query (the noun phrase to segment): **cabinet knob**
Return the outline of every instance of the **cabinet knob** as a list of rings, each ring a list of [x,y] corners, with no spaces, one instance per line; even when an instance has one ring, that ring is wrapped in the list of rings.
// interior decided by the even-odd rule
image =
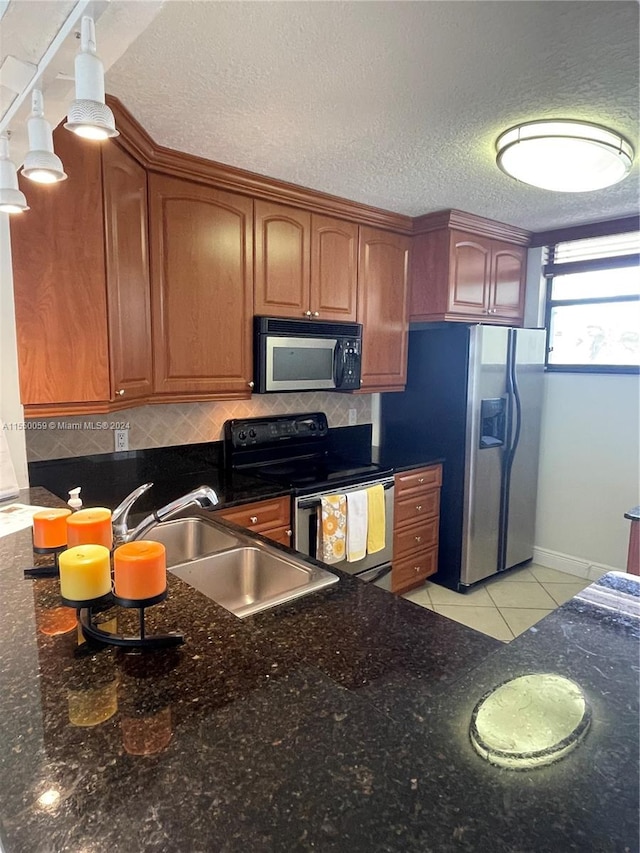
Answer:
[[[121,397],[125,395],[125,389],[120,389],[116,391],[116,395]]]
[[[286,532],[287,537],[291,538],[292,536],[292,530],[290,529],[289,528]]]
[[[254,387],[254,381],[250,381],[247,383],[249,388],[253,389]]]
[[[415,566],[414,569],[415,572],[418,573],[420,572],[420,566]]]
[[[258,521],[258,517],[256,516],[252,516],[250,517],[250,521],[252,524],[256,524]]]
[[[319,317],[319,313],[318,311],[314,311],[313,314],[314,317]]]
[[[422,505],[417,505],[415,510],[419,512],[422,511]]]
[[[420,536],[416,536],[414,537],[416,542],[419,543],[422,541],[422,537]]]
[[[313,316],[312,315],[312,312],[309,310],[308,310],[304,312],[304,316],[309,317]]]
[[[420,484],[424,483],[424,477],[420,477],[419,479],[418,477],[418,481]]]

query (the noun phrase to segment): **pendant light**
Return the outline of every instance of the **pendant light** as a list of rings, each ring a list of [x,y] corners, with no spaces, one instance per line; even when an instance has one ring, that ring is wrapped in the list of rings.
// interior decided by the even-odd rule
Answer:
[[[9,134],[5,132],[0,134],[0,212],[5,212],[11,214],[24,212],[29,209],[24,194],[19,190],[16,167],[9,158]]]
[[[25,159],[21,172],[27,178],[39,183],[53,183],[65,180],[67,177],[60,159],[54,152],[51,126],[44,116],[43,99],[42,92],[35,88],[32,93],[32,112],[28,120],[29,151]]]
[[[496,143],[498,167],[513,178],[539,188],[560,192],[584,192],[605,188],[618,182],[627,176],[633,163],[634,151],[630,143],[618,133],[607,128],[586,122],[567,119],[554,119],[528,122],[508,129],[499,136]]]
[[[104,70],[102,63],[96,53],[95,25],[92,17],[84,16],[81,23],[81,49],[75,59],[76,100],[72,101],[64,127],[85,138],[96,140],[102,140],[120,135],[115,127],[115,121],[112,111],[105,103]]]

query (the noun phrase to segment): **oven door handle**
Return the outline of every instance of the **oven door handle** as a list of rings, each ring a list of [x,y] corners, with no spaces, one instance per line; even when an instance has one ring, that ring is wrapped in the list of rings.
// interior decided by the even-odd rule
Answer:
[[[321,496],[317,495],[307,498],[299,498],[296,502],[296,507],[300,509],[307,509],[321,504]],[[338,488],[334,492],[330,491],[323,492],[323,494],[346,494],[349,492],[368,488],[379,483],[375,482],[371,482],[356,486],[348,486],[342,489]],[[386,491],[394,486],[394,479],[391,478],[380,482]]]

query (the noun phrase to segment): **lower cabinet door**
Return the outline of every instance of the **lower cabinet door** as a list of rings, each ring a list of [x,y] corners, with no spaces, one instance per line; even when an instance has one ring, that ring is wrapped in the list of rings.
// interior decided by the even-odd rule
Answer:
[[[292,537],[292,531],[289,525],[266,531],[262,531],[262,535],[281,544],[291,547]]]

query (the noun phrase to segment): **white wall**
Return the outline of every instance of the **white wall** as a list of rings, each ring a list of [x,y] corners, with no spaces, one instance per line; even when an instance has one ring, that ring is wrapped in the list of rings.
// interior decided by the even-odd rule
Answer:
[[[545,377],[545,407],[542,426],[542,441],[535,541],[538,561],[571,570],[570,565],[562,566],[562,559],[554,561],[553,554],[584,561],[588,565],[595,563],[625,571],[630,522],[623,517],[626,510],[640,503],[640,377],[632,375],[551,373]]]
[[[0,213],[0,418],[5,425],[18,425],[24,422],[23,411],[20,401],[18,375],[13,286],[9,224],[9,214]],[[24,431],[15,428],[4,430],[19,485],[22,489],[28,487],[28,482]]]

